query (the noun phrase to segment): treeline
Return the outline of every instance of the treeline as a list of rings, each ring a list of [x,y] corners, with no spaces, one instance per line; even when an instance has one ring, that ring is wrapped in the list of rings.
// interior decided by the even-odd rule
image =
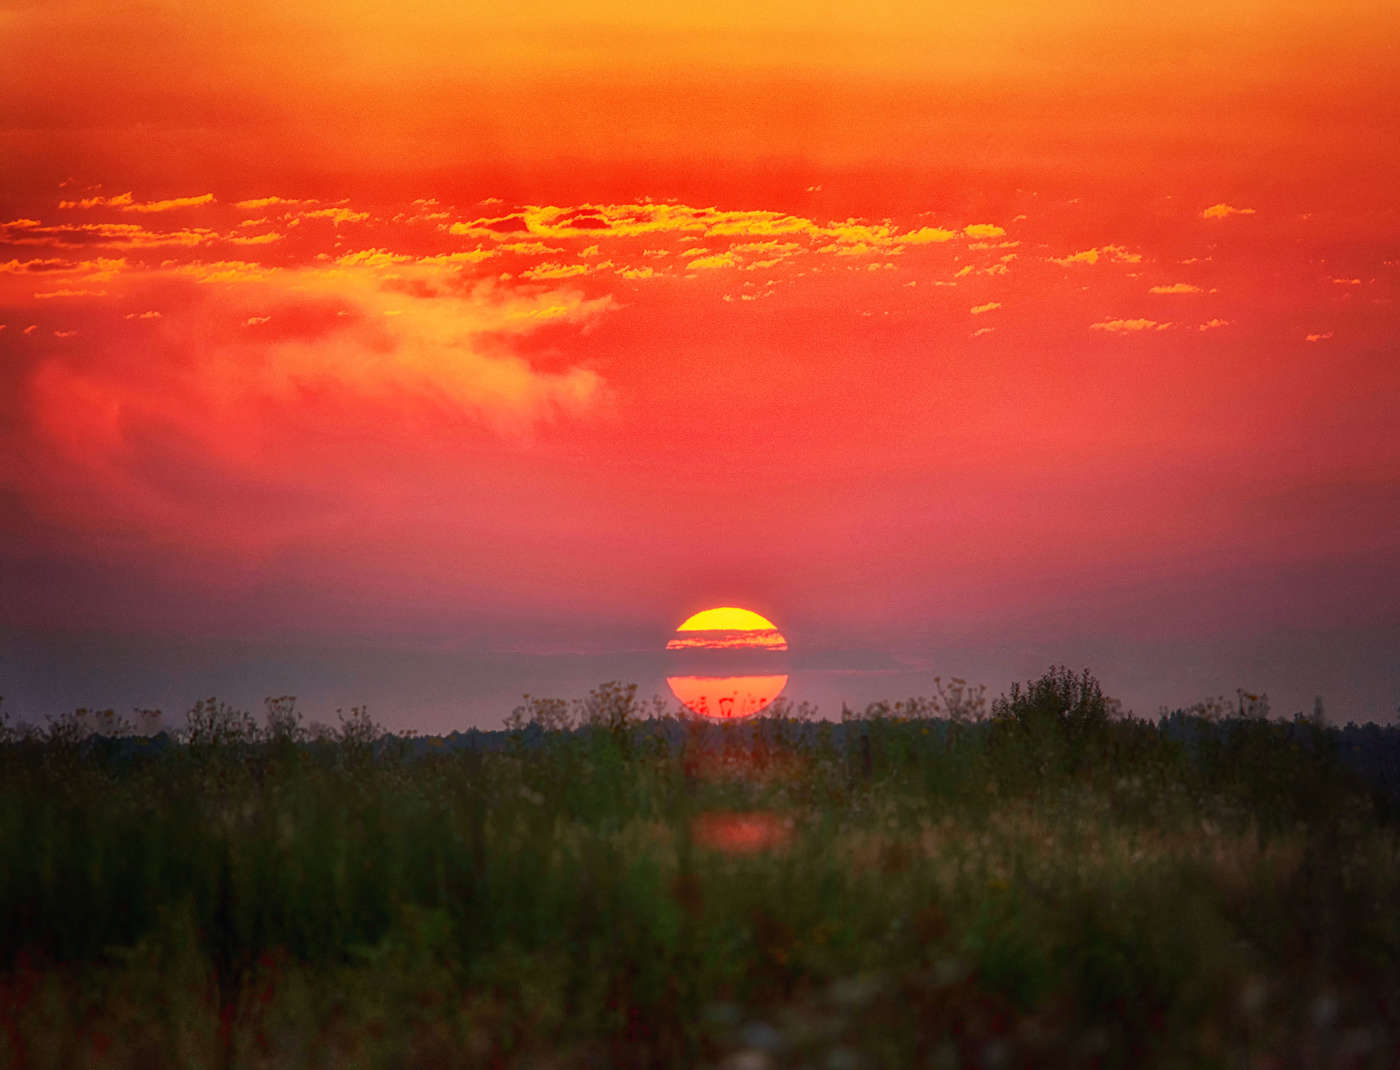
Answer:
[[[968,777],[946,764],[952,758],[969,771],[994,758],[1001,776],[992,778],[1000,791],[1043,786],[1047,778],[1082,775],[1094,779],[1169,768],[1204,792],[1232,787],[1248,792],[1256,804],[1277,803],[1281,815],[1291,814],[1326,784],[1367,795],[1382,820],[1400,816],[1400,724],[1327,724],[1316,711],[1286,720],[1271,718],[1267,697],[1239,691],[1233,701],[1217,698],[1142,719],[1125,714],[1087,669],[1076,675],[1061,666],[988,702],[985,688],[939,678],[935,695],[841,709],[839,721],[822,720],[814,707],[782,699],[755,717],[727,722],[701,717],[656,697],[639,699],[636,685],[608,681],[578,700],[525,696],[499,730],[472,729],[437,735],[387,731],[362,706],[338,712],[335,726],[306,722],[292,695],[268,698],[263,719],[213,698],[197,702],[178,729],[165,728],[160,711],[138,710],[127,719],[110,710],[78,710],[37,725],[14,725],[0,714],[0,752],[6,765],[51,767],[77,762],[114,771],[151,762],[232,760],[259,769],[290,758],[333,766],[366,761],[409,761],[451,754],[529,754],[572,746],[610,746],[626,757],[681,757],[698,746],[771,755],[782,751],[838,758],[860,778],[905,774],[915,767],[940,770],[948,787]]]

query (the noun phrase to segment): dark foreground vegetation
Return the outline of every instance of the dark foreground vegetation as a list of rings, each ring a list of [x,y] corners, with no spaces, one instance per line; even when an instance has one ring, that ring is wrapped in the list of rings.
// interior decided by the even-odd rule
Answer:
[[[0,747],[0,1066],[444,1066],[637,1067],[1396,1066],[1400,1040],[1400,729],[1267,720],[1257,699],[1180,711],[1153,722],[1120,717],[1090,676],[1056,670],[990,704],[958,681],[932,698],[873,708],[831,724],[789,708],[736,725],[681,719],[636,702],[633,689],[609,684],[577,703],[527,699],[503,731],[430,739],[385,735],[359,710],[332,731],[307,732],[289,699],[270,701],[265,724],[211,700],[193,709],[179,738],[125,735],[110,715],[63,717],[37,732],[6,728]]]

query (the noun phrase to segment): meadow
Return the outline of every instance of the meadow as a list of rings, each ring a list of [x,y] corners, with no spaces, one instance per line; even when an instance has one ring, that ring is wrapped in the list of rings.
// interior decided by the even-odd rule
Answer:
[[[291,698],[270,699],[262,719],[212,700],[197,704],[178,732],[144,733],[110,712],[78,712],[30,729],[0,724],[0,1065],[19,1067],[667,1066],[782,1067],[1395,1067],[1400,1040],[1400,729],[1269,718],[1264,700],[1246,694],[1145,720],[1124,716],[1089,674],[1056,669],[989,702],[985,692],[952,680],[932,696],[845,712],[834,722],[782,703],[742,723],[707,722],[612,683],[575,702],[527,697],[502,730],[429,738],[386,733],[360,708],[331,728],[306,727]]]

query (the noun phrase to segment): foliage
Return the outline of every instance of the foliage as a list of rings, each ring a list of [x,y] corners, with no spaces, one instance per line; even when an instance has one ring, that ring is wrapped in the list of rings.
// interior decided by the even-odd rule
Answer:
[[[1050,669],[1038,679],[1027,683],[1024,691],[1018,683],[1012,683],[1009,695],[1003,695],[992,704],[993,719],[1009,722],[1032,733],[1060,732],[1072,739],[1079,739],[1099,730],[1120,711],[1117,704],[1103,695],[1100,684],[1086,668],[1078,677],[1062,665]]]
[[[87,713],[0,738],[0,1062],[18,1065],[265,1066],[334,1065],[774,1066],[1043,1065],[1144,1066],[1288,1064],[1386,1066],[1400,1039],[1400,844],[1391,799],[1400,799],[1400,729],[1265,720],[1239,708],[1178,710],[1152,723],[1121,716],[1089,675],[1057,670],[985,707],[960,680],[933,697],[876,705],[837,724],[776,711],[733,725],[669,716],[616,683],[574,702],[527,698],[503,731],[427,739],[388,736],[358,707],[326,738],[314,739],[289,696],[268,700],[265,724],[212,699],[195,706],[183,744],[164,736],[95,737],[82,729],[108,720]]]

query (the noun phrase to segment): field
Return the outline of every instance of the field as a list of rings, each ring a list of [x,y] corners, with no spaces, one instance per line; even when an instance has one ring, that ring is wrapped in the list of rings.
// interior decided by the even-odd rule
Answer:
[[[1056,671],[993,702],[957,681],[931,698],[872,707],[830,723],[785,706],[743,723],[710,723],[637,701],[632,688],[608,684],[576,703],[527,699],[502,731],[428,739],[384,733],[359,709],[332,730],[308,731],[290,699],[270,700],[265,722],[211,700],[194,708],[178,736],[129,734],[111,715],[68,715],[35,732],[8,727],[0,747],[0,1065],[149,1067],[416,1066],[642,1067],[1396,1066],[1400,1030],[1400,729],[1271,720],[1252,696],[1145,721],[1121,717],[1089,676]]]

